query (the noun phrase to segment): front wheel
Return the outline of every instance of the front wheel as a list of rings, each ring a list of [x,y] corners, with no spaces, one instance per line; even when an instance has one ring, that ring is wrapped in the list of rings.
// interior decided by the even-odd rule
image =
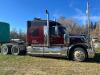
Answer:
[[[75,47],[77,48],[74,48],[73,56],[73,60],[78,61],[85,61],[86,59],[86,53],[84,49],[80,47]]]

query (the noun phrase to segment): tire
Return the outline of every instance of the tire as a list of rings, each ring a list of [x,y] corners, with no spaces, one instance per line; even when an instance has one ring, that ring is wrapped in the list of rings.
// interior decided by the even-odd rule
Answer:
[[[19,45],[20,52],[19,55],[26,55],[27,53],[26,46],[24,45]]]
[[[18,46],[17,45],[13,45],[11,49],[11,53],[14,55],[19,55],[20,54],[20,50]]]
[[[9,50],[6,44],[5,44],[1,46],[1,54],[6,55],[9,53]]]
[[[20,53],[20,55],[26,55],[27,53],[27,51],[25,50],[21,50]]]
[[[85,48],[77,47],[75,48],[74,49],[73,56],[73,60],[81,62],[86,60],[86,53],[84,49]]]

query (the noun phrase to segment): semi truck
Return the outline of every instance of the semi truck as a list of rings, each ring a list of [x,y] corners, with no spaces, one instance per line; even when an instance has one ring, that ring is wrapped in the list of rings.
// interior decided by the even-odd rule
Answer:
[[[78,40],[79,38],[78,36],[78,38],[74,36],[71,37],[67,31],[66,33],[66,28],[62,25],[59,23],[48,19],[48,14],[47,16],[47,20],[37,19],[35,19],[31,21],[27,21],[27,39],[26,37],[27,42],[25,43],[24,43],[21,41],[11,41],[9,37],[10,37],[10,29],[9,24],[5,23],[5,26],[7,27],[3,27],[3,30],[2,28],[3,24],[0,25],[0,32],[3,34],[0,34],[0,40],[1,44],[2,44],[1,47],[1,53],[5,55],[7,54],[11,54],[16,55],[30,53],[34,55],[51,56],[59,56],[66,57],[73,60],[78,61],[84,61],[89,58],[94,58],[95,54],[95,51],[91,45],[84,40],[83,39]],[[29,49],[27,51],[27,48],[31,48]],[[4,41],[2,42],[1,42],[2,40]],[[2,39],[6,39],[4,40]]]
[[[64,26],[57,22],[53,21],[47,19],[47,20],[36,19],[32,21],[28,21],[27,24],[27,43],[29,47],[30,45],[30,50],[28,52],[34,55],[52,56],[59,57],[57,56],[66,57],[73,60],[80,61],[84,61],[89,58],[94,58],[95,54],[95,51],[92,45],[89,44],[85,39],[85,37],[81,36],[72,36],[68,34],[70,33],[66,32],[66,28]],[[48,23],[50,24],[47,24]]]

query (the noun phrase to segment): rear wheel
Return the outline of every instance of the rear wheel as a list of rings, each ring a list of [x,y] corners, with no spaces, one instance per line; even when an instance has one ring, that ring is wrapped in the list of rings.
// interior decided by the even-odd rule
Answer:
[[[20,50],[18,46],[17,45],[13,45],[11,49],[11,53],[14,55],[19,55],[20,54]]]
[[[8,50],[7,44],[6,46],[5,44],[1,46],[1,54],[6,55],[7,55],[9,51]]]
[[[85,61],[86,59],[86,53],[84,49],[80,47],[75,47],[77,48],[74,48],[73,56],[73,60],[78,61]]]

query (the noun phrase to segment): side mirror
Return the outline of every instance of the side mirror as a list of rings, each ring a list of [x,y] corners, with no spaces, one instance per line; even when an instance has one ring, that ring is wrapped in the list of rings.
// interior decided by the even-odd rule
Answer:
[[[59,32],[58,27],[58,26],[55,26],[55,34],[58,35],[58,30]]]
[[[64,44],[68,44],[70,40],[69,41],[70,37],[69,39],[69,34],[64,34]]]

